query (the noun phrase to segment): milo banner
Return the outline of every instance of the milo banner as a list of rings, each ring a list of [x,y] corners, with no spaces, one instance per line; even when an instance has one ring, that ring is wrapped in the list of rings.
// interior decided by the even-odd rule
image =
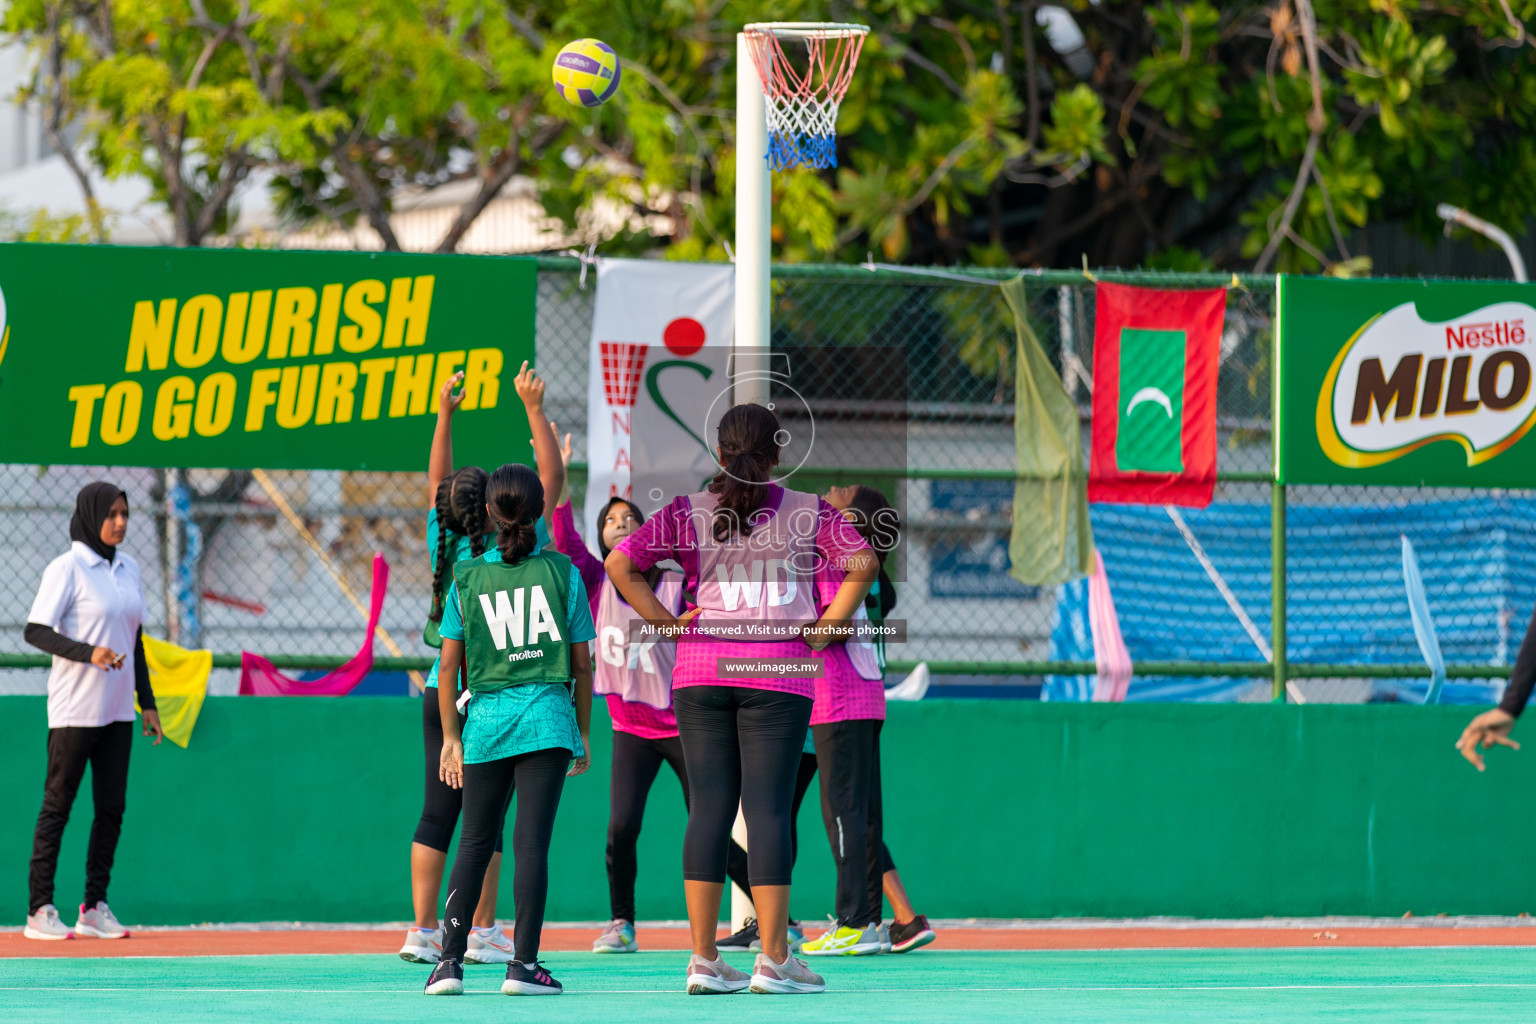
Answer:
[[[455,424],[457,461],[489,466],[530,457],[525,416],[511,384],[519,365],[534,356],[535,261],[461,256],[135,248],[0,244],[0,462],[290,469],[417,470],[425,466],[440,385],[463,370],[465,398]]]
[[[1536,329],[1536,285],[1493,282],[1358,281],[1283,277],[1278,284],[1276,422],[1280,479],[1285,482],[1500,487],[1536,487],[1536,442],[1526,438],[1536,420],[1536,390],[1532,386],[1533,334]]]
[[[632,500],[647,516],[680,494],[698,490],[718,469],[710,450],[718,422],[731,403],[730,358],[734,336],[734,268],[730,266],[605,258],[599,265],[591,341],[588,416],[589,483],[585,503],[585,535],[596,550],[600,527],[596,515],[612,496]]]

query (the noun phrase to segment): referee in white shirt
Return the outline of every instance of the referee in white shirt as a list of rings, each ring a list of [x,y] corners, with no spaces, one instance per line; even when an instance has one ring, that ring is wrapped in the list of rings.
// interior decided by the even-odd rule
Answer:
[[[25,640],[54,656],[48,684],[48,761],[43,802],[36,825],[30,871],[30,903],[24,934],[32,939],[66,939],[78,935],[102,938],[125,938],[128,934],[108,909],[106,894],[124,812],[136,695],[143,714],[143,733],[159,745],[162,736],[142,644],[143,595],[137,562],[117,549],[125,537],[129,512],[125,493],[109,483],[95,482],[81,489],[70,525],[71,549],[48,564],[25,628]],[[95,816],[89,840],[84,898],[74,930],[63,924],[53,901],[54,879],[61,839],[87,764],[91,767]]]

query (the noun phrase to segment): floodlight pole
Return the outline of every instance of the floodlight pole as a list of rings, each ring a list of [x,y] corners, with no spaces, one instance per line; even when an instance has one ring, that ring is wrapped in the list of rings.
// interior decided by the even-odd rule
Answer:
[[[767,356],[770,340],[771,268],[771,180],[767,161],[768,145],[765,96],[745,35],[737,33],[736,183],[735,208],[735,328],[734,349],[735,403],[768,403]]]

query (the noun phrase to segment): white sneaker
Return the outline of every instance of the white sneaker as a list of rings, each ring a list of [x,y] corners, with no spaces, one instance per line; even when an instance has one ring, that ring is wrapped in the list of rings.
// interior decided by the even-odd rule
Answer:
[[[783,964],[776,963],[765,953],[758,953],[750,981],[750,991],[757,994],[809,994],[822,993],[825,989],[824,979],[810,970],[805,962],[790,954]]]
[[[111,912],[105,901],[99,901],[95,907],[88,909],[82,904],[75,929],[76,935],[104,939],[120,939],[129,937],[129,930],[122,926]]]
[[[399,952],[401,959],[411,963],[436,964],[441,960],[443,934],[441,929],[428,929],[412,926],[408,931],[405,943]]]
[[[725,962],[717,953],[717,960],[710,961],[697,954],[692,954],[688,965],[686,990],[688,994],[730,994],[742,991],[752,985],[752,978]]]
[[[500,925],[496,924],[487,929],[472,927],[466,950],[465,963],[490,964],[511,963],[515,958],[514,942],[504,934]]]
[[[881,921],[877,928],[877,933],[880,943],[880,953],[891,953],[893,949],[893,945],[888,925]]]
[[[74,932],[62,922],[56,907],[52,904],[46,904],[35,913],[27,917],[23,933],[26,938],[38,940],[62,940],[75,938]]]

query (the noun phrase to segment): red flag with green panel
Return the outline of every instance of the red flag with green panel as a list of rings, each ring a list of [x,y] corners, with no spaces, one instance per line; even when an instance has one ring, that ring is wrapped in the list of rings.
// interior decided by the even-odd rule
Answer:
[[[1213,500],[1216,472],[1216,390],[1227,289],[1162,290],[1098,282],[1096,288],[1092,447],[1088,494],[1089,501],[1205,507]]]

